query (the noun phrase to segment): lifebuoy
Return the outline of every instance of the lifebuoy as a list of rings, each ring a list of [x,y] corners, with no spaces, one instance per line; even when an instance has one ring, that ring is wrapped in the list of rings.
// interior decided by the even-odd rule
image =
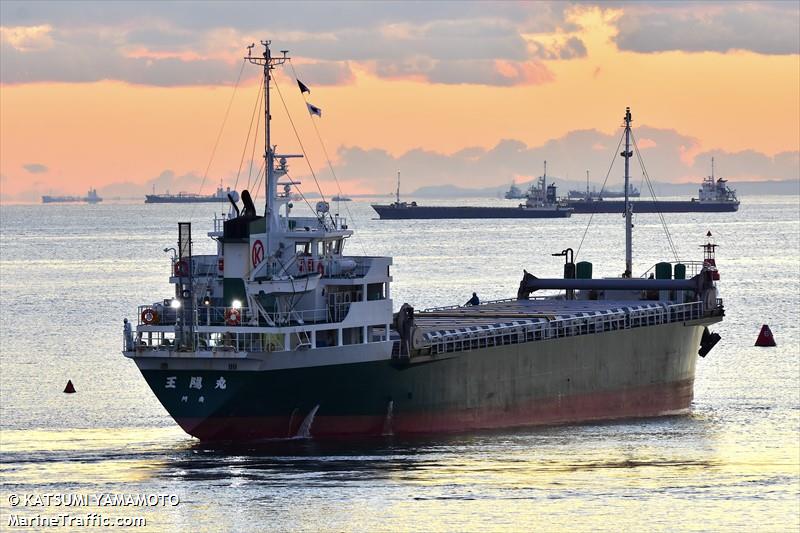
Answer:
[[[232,326],[240,324],[241,320],[241,310],[237,308],[227,308],[225,315],[225,319],[226,325]]]
[[[307,259],[307,271],[310,273],[314,271],[314,262],[312,258],[308,258],[310,259]]]
[[[188,275],[188,264],[185,260],[181,259],[175,263],[174,270],[175,276],[180,277],[184,277]]]
[[[219,260],[218,258],[218,270],[222,272],[223,270],[224,272],[224,258],[220,258]]]
[[[159,320],[159,316],[157,311],[152,308],[147,308],[142,311],[141,316],[141,320],[145,325],[157,324]]]
[[[317,265],[317,272],[322,276],[324,276],[325,272],[325,268],[323,263],[321,262],[320,261]]]

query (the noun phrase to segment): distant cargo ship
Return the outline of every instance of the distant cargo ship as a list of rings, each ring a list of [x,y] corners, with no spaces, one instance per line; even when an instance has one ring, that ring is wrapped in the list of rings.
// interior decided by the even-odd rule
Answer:
[[[735,191],[727,185],[727,180],[720,178],[715,178],[712,158],[712,175],[705,178],[699,190],[699,197],[688,200],[640,200],[631,202],[632,208],[635,213],[674,213],[697,212],[737,212],[740,204]],[[566,204],[573,208],[575,213],[624,213],[625,200],[607,200],[600,198],[585,197],[580,199],[567,199]]]
[[[589,191],[587,187],[587,191],[571,190],[569,192],[569,198],[582,199],[591,198],[595,199],[608,198],[624,198],[625,194],[624,191],[603,190],[599,192],[595,190]],[[635,187],[631,185],[629,192],[629,197],[637,198],[640,197],[640,191]]]
[[[89,190],[85,197],[73,196],[58,196],[42,195],[42,203],[93,203],[91,204],[102,202],[102,198],[97,193],[95,188]]]
[[[563,218],[571,216],[573,209],[558,201],[556,192],[557,188],[554,184],[547,184],[545,161],[545,172],[529,190],[525,204],[521,204],[517,207],[457,206],[421,206],[414,202],[409,203],[400,201],[399,194],[399,172],[396,201],[391,204],[372,204],[373,209],[378,213],[380,219],[467,219],[508,218]]]
[[[229,187],[225,190],[220,186],[214,194],[204,195],[182,192],[175,194],[154,194],[146,195],[145,203],[195,203],[218,202],[223,202],[227,201],[227,195],[230,191]]]
[[[352,201],[352,199],[348,197],[344,196],[337,195],[332,197],[332,201],[340,202],[343,201]]]
[[[504,195],[504,199],[522,199],[526,198],[526,192],[522,191],[516,184],[517,183],[513,182],[512,183],[509,189]]]

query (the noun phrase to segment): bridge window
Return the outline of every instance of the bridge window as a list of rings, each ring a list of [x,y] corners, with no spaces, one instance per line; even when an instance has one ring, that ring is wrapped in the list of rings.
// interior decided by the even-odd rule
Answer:
[[[311,251],[310,242],[295,242],[296,255],[300,255],[309,256]]]
[[[381,300],[386,298],[385,293],[385,283],[372,283],[367,285],[367,300],[371,301],[374,300]]]

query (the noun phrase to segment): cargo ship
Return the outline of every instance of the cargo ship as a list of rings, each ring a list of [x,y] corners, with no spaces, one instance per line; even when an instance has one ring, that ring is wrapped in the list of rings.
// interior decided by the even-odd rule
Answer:
[[[625,197],[625,191],[605,190],[597,191],[596,189],[590,190],[587,183],[587,189],[584,191],[574,190],[570,190],[568,194],[568,198],[583,199],[623,198]],[[638,198],[641,194],[638,188],[631,185],[628,196],[632,198]]]
[[[712,159],[712,174],[704,179],[699,190],[699,197],[688,200],[638,200],[631,202],[635,213],[676,213],[699,212],[733,212],[738,211],[740,203],[734,190],[727,185],[727,180],[720,178],[715,178],[713,158]],[[588,213],[624,213],[625,200],[607,200],[601,196],[585,196],[579,199],[569,198],[564,202],[574,209],[575,213],[583,214]]]
[[[86,196],[82,197],[76,196],[56,196],[46,195],[42,196],[42,203],[90,203],[92,204],[102,202],[103,199],[98,195],[96,189],[94,187],[88,191]]]
[[[399,195],[399,185],[396,201],[390,204],[373,204],[372,207],[381,219],[481,219],[504,218],[563,218],[571,216],[573,210],[557,198],[557,187],[552,183],[548,184],[546,174],[546,160],[545,171],[530,188],[526,195],[526,202],[515,207],[497,206],[431,206],[419,205],[415,202],[401,202]]]
[[[512,181],[509,190],[505,192],[504,197],[506,199],[523,199],[527,196],[525,192],[517,186],[515,182]]]
[[[627,209],[625,275],[617,278],[594,278],[590,262],[574,262],[571,249],[564,250],[564,278],[540,279],[525,271],[515,295],[503,300],[417,311],[407,303],[393,313],[391,257],[344,254],[353,230],[321,200],[313,216],[292,216],[287,160],[270,142],[269,99],[265,127],[266,206],[259,213],[248,191],[241,192],[241,206],[232,194],[228,216],[216,219],[208,236],[216,242],[216,254],[194,254],[191,222],[178,222],[178,239],[169,279],[175,290],[170,296],[138,307],[135,330],[125,319],[123,355],[133,361],[160,402],[185,432],[202,440],[246,441],[264,439],[407,435],[676,414],[690,411],[697,358],[706,354],[720,338],[707,328],[723,319],[723,301],[718,298],[714,243],[705,244],[703,261],[657,264],[652,277],[632,277],[632,212]],[[272,57],[268,41],[262,41],[264,55],[244,58],[263,68],[264,95],[269,95],[271,71],[288,60],[287,52]],[[629,139],[631,115],[626,111],[624,136]],[[531,295],[537,290],[559,290],[555,296]],[[627,181],[629,151],[626,140],[625,165]]]
[[[145,196],[145,203],[198,203],[223,202],[227,202],[227,195],[232,191],[229,187],[225,191],[220,184],[214,194],[204,195],[192,193],[182,192],[175,194],[150,194]]]

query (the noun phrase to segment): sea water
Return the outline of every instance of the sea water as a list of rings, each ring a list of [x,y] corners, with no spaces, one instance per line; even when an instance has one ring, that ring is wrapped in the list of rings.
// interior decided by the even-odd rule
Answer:
[[[214,253],[214,243],[205,236],[224,206],[106,202],[96,205],[9,205],[0,207],[0,530],[44,529],[42,519],[61,520],[76,531],[106,520],[145,519],[135,530],[304,531],[520,531],[532,530],[779,531],[800,529],[800,210],[798,197],[746,197],[737,213],[667,214],[665,221],[680,260],[698,260],[709,229],[716,244],[726,319],[713,327],[723,338],[707,357],[698,361],[692,414],[684,416],[411,438],[392,437],[328,443],[311,438],[235,446],[203,445],[180,430],[151,393],[132,361],[121,356],[123,316],[136,322],[136,306],[171,297],[169,247],[176,246],[178,221],[191,221],[195,253]],[[483,300],[514,297],[524,269],[540,277],[560,277],[564,258],[550,256],[571,246],[579,259],[593,262],[595,277],[620,275],[625,265],[621,215],[575,215],[569,219],[379,221],[366,200],[332,205],[358,234],[348,242],[347,253],[394,256],[392,296],[396,310],[405,301],[418,308],[463,303],[476,291]],[[635,215],[634,270],[639,275],[658,261],[675,259],[658,214]],[[753,345],[763,323],[771,325],[778,347],[758,348]],[[506,200],[425,201],[429,203],[510,205]],[[67,380],[73,380],[77,394],[62,393]],[[25,526],[24,518],[41,526]]]

